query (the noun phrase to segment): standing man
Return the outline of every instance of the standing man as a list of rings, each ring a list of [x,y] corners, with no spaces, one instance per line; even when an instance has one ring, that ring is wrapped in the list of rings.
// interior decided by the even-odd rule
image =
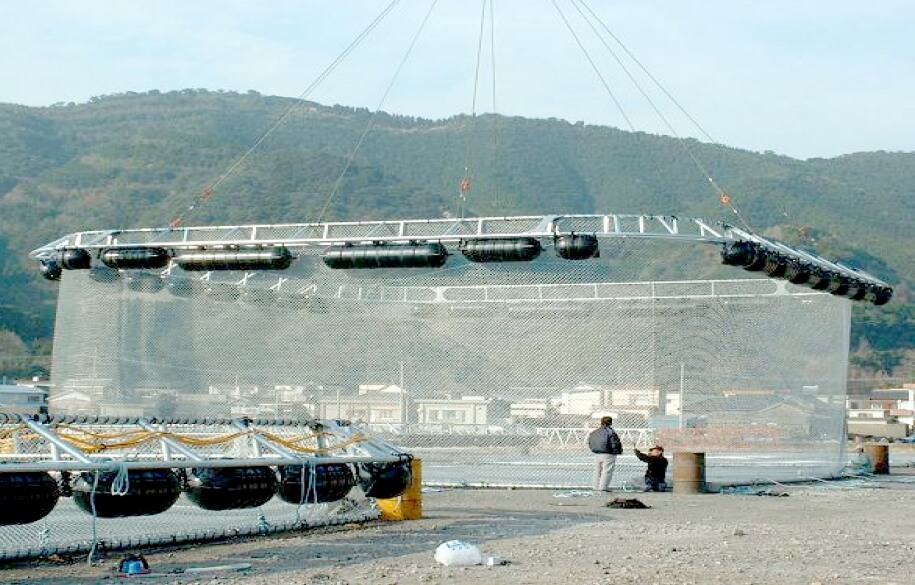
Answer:
[[[622,454],[622,445],[618,435],[612,427],[612,417],[606,416],[601,418],[599,427],[589,434],[589,447],[595,455],[594,464],[593,487],[594,491],[610,491],[609,487],[611,482],[617,455]]]

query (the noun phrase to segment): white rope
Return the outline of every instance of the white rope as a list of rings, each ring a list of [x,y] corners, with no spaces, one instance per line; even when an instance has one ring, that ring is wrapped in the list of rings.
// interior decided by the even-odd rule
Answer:
[[[89,551],[87,559],[87,564],[91,566],[94,564],[94,560],[98,544],[97,525],[97,514],[95,502],[95,498],[99,477],[99,471],[97,468],[94,472],[94,478],[89,498],[90,498],[90,506],[92,514],[91,530],[92,532],[92,544]]]
[[[112,482],[110,490],[111,495],[118,496],[124,496],[128,494],[130,488],[129,481],[129,472],[125,461],[121,461],[117,466],[117,472]]]

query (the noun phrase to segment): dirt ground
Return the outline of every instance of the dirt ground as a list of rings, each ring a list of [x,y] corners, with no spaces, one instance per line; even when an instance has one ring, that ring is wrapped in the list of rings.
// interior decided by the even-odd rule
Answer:
[[[201,583],[352,585],[510,584],[806,584],[903,584],[915,582],[915,468],[907,468],[888,476],[816,484],[760,487],[729,494],[618,493],[594,495],[589,492],[537,490],[426,490],[423,494],[423,520],[373,523],[180,548],[141,551],[155,573],[249,563],[251,567],[143,577],[145,582],[184,584]],[[115,567],[126,552],[112,552],[92,567],[82,559],[15,563],[0,568],[0,582],[40,584],[119,582]],[[504,565],[459,567],[440,565],[432,556],[442,542],[457,539],[476,546],[484,555],[497,555],[506,561]],[[614,498],[638,498],[649,509],[613,509],[606,504]]]

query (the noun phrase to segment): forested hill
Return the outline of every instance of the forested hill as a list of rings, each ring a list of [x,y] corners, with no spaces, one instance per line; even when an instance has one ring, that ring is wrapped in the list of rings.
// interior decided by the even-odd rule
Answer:
[[[21,375],[41,370],[48,359],[26,357],[47,352],[53,323],[55,285],[43,280],[26,252],[63,234],[90,229],[166,226],[176,214],[192,225],[433,217],[459,213],[458,183],[468,167],[474,180],[463,210],[465,216],[565,213],[646,213],[686,215],[736,222],[690,157],[690,152],[730,195],[751,228],[866,270],[895,285],[894,301],[882,308],[855,307],[853,363],[870,371],[912,377],[915,342],[915,312],[910,293],[915,277],[915,153],[871,152],[808,161],[553,119],[539,120],[489,115],[426,120],[259,95],[187,90],[101,97],[86,103],[37,108],[0,104],[0,319],[0,375]],[[276,127],[240,165],[232,167],[275,123]],[[204,204],[187,211],[206,189],[215,186]],[[346,167],[359,139],[363,144]]]

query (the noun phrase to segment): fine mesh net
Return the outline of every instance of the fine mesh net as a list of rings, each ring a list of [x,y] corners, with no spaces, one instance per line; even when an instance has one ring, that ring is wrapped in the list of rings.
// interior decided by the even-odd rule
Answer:
[[[661,442],[668,449],[706,451],[708,480],[729,482],[756,475],[778,479],[831,474],[841,467],[849,319],[848,301],[719,264],[716,246],[659,240],[601,239],[601,257],[578,261],[562,260],[549,249],[532,262],[470,263],[453,247],[444,268],[333,270],[323,265],[317,248],[304,248],[290,269],[279,272],[184,272],[175,266],[164,280],[138,278],[135,271],[99,274],[89,271],[66,271],[61,285],[55,343],[51,412],[80,409],[97,414],[228,417],[239,416],[298,416],[351,419],[422,458],[427,482],[576,486],[589,483],[590,460],[583,434],[603,414],[612,414],[628,448]],[[623,482],[643,469],[627,447],[613,482]]]
[[[601,416],[610,414],[624,445],[611,486],[629,487],[645,470],[631,450],[661,443],[669,456],[678,450],[705,453],[706,480],[718,484],[831,476],[841,472],[844,440],[844,404],[850,310],[846,300],[721,265],[715,245],[647,239],[600,239],[600,257],[577,261],[558,258],[548,246],[533,262],[470,263],[450,243],[447,264],[437,269],[329,269],[320,259],[321,248],[302,248],[290,269],[276,272],[186,272],[175,266],[165,271],[74,270],[63,273],[57,314],[50,412],[115,416],[202,417],[304,417],[345,420],[421,458],[425,484],[590,487],[593,462],[585,438]],[[162,526],[165,533],[187,532],[189,523],[179,515]],[[208,520],[225,527],[237,522],[233,514],[207,513]]]
[[[52,554],[91,553],[160,544],[194,543],[202,541],[364,521],[379,517],[379,510],[356,484],[356,477],[313,471],[308,458],[315,451],[339,456],[354,439],[329,438],[304,424],[290,419],[276,421],[256,420],[242,428],[233,420],[202,421],[194,415],[192,422],[149,425],[128,417],[57,416],[36,428],[7,415],[0,419],[0,459],[7,465],[0,477],[0,498],[5,506],[0,513],[0,559],[41,557]],[[298,448],[284,468],[292,471],[276,480],[276,469],[255,462],[279,458],[252,441],[249,431]],[[105,467],[82,469],[72,456],[54,457],[53,438],[78,449]],[[212,482],[224,489],[217,493],[207,485],[196,495],[191,492],[203,479],[221,471],[241,480]],[[195,469],[182,446],[187,447],[202,460],[219,461],[230,459],[232,465]],[[160,436],[171,442],[168,462],[164,457]],[[144,469],[127,469],[122,460],[145,465]],[[10,470],[16,464],[33,466],[28,470]],[[51,473],[35,472],[41,465]]]

